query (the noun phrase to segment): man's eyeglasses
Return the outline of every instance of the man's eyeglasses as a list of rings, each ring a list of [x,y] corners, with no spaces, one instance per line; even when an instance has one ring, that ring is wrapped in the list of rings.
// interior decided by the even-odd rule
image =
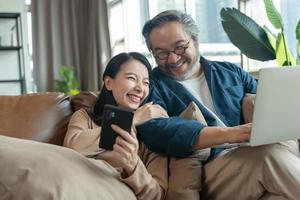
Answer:
[[[173,51],[162,51],[160,52],[154,53],[154,57],[155,57],[160,60],[164,60],[168,59],[169,56],[171,52],[173,52],[175,54],[180,56],[184,54],[186,50],[189,46],[189,42],[190,42],[189,40],[186,44],[181,46],[175,47]]]

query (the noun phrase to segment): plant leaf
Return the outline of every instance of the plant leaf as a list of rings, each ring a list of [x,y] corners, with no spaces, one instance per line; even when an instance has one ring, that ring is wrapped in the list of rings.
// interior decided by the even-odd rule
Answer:
[[[55,80],[55,86],[56,90],[60,91],[72,96],[73,95],[77,94],[79,91],[80,84],[75,75],[73,67],[68,67],[63,65],[59,70],[59,75],[61,76],[62,80]]]
[[[282,20],[282,18],[280,14],[276,8],[275,7],[272,0],[264,0],[265,7],[267,15],[269,20],[276,29],[283,29],[284,27]]]
[[[70,91],[70,95],[73,96],[74,96],[80,93],[81,92],[77,89],[71,89]]]
[[[265,25],[263,28],[265,31],[267,35],[268,39],[270,43],[274,50],[275,48],[276,50],[276,39],[277,39],[275,34],[273,34]]]
[[[296,38],[299,42],[300,40],[300,20],[299,20],[296,27]]]
[[[284,42],[284,38],[282,33],[279,33],[277,37],[276,50],[276,57],[278,65],[280,66],[295,65],[296,63],[296,61],[290,51],[289,52],[287,45],[286,48],[287,52],[285,52]]]
[[[300,64],[300,24],[300,20],[299,20],[296,27],[296,39],[298,40],[297,47],[297,59],[299,62],[299,63],[296,64]]]
[[[256,22],[238,10],[234,8],[223,8],[221,11],[222,25],[229,38],[232,43],[240,49],[243,54],[250,58],[257,60],[264,61],[271,60],[276,58],[275,51],[271,45],[269,41],[266,33],[263,28],[259,26]]]

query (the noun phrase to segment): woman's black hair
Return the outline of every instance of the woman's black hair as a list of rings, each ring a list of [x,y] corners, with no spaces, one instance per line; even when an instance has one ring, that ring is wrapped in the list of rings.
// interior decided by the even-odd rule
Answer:
[[[102,79],[104,81],[105,76],[110,76],[113,80],[120,70],[122,65],[130,60],[137,60],[144,64],[147,69],[149,74],[149,78],[150,78],[151,72],[151,65],[147,59],[146,57],[139,53],[135,52],[130,52],[128,53],[121,53],[113,57],[108,63],[103,74]],[[104,83],[103,84],[103,86],[99,95],[94,105],[94,106],[90,112],[88,112],[91,118],[97,125],[101,126],[104,107],[105,104],[108,104],[117,106],[117,104],[115,100],[111,91],[108,91]]]

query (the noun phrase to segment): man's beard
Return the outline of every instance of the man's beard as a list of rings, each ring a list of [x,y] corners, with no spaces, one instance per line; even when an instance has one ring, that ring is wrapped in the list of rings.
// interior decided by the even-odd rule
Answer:
[[[161,70],[165,75],[173,79],[178,81],[182,81],[187,80],[194,76],[194,74],[197,74],[200,69],[199,67],[198,69],[200,58],[200,52],[198,52],[197,59],[196,57],[195,62],[189,64],[189,65],[185,73],[181,75],[176,76],[171,73],[171,70],[165,70]],[[184,62],[183,64],[185,64]],[[167,68],[169,69],[169,67]]]

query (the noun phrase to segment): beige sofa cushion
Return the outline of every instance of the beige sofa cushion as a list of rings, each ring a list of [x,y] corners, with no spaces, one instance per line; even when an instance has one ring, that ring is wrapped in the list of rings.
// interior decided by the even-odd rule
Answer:
[[[252,122],[254,107],[255,99],[256,95],[254,94],[246,94],[243,100],[242,105],[243,115],[245,123],[249,123]]]
[[[206,160],[210,153],[210,148],[201,150],[195,151],[192,155],[186,158],[177,159],[175,158],[170,158],[169,167],[169,186],[167,194],[167,200],[180,200],[184,199],[195,200],[200,200],[200,192],[202,188],[202,168],[203,164],[202,162]],[[196,120],[206,125],[207,124],[202,113],[198,107],[193,101],[188,106],[180,115],[183,119]]]
[[[18,139],[4,136],[0,136],[0,200],[39,200],[43,199],[56,200],[64,200],[68,199],[72,200],[99,199],[107,200],[124,199],[129,200],[136,199],[135,195],[128,186],[119,180],[117,172],[104,161],[92,159],[88,159],[75,151],[64,147],[27,140]]]

